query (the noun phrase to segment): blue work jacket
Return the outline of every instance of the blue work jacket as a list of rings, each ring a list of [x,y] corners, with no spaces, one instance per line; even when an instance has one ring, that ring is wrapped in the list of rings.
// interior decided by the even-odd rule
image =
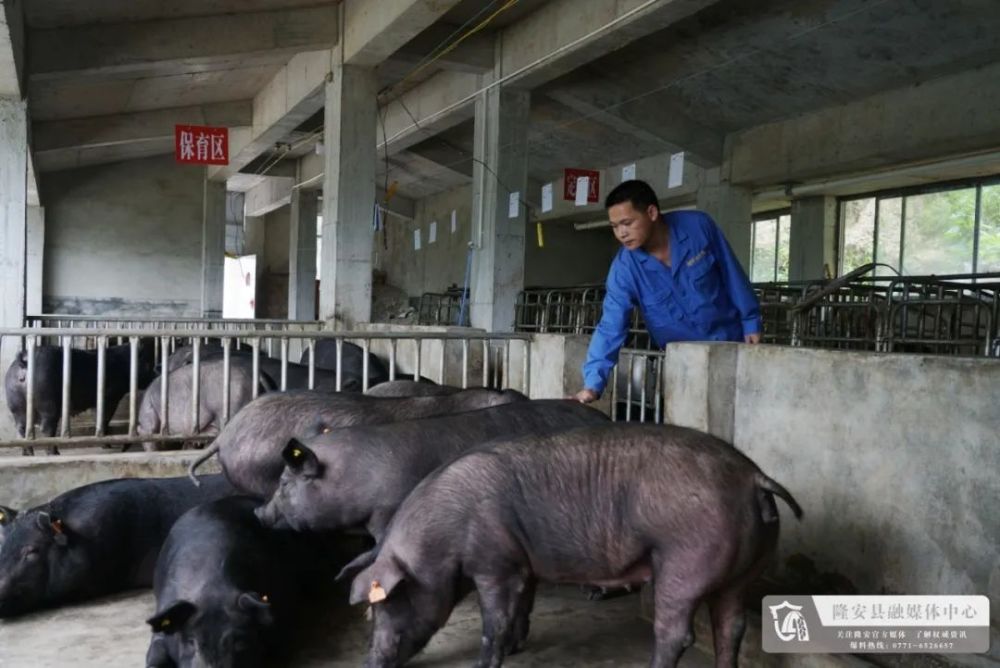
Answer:
[[[600,393],[604,390],[620,349],[628,334],[631,310],[635,305],[641,309],[648,330],[658,349],[673,341],[744,341],[744,335],[762,332],[759,305],[746,274],[719,228],[707,213],[699,211],[686,210],[666,213],[661,216],[669,231],[671,267],[667,266],[641,248],[633,250],[620,249],[613,261],[608,275],[602,317],[593,334],[583,371],[585,387]]]

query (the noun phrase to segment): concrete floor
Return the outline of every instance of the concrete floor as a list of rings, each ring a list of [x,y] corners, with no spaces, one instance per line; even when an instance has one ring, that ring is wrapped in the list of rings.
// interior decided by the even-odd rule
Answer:
[[[150,634],[143,620],[151,613],[154,601],[150,592],[134,592],[96,602],[28,616],[17,620],[0,622],[0,668],[134,668],[142,665]],[[639,603],[636,595],[592,603],[576,588],[543,588],[537,599],[528,648],[522,654],[509,658],[505,665],[517,666],[638,668],[648,666],[652,648],[651,625],[638,618]],[[296,660],[286,665],[304,668],[334,667],[353,668],[362,664],[367,644],[368,625],[361,608],[337,607],[315,632],[316,643],[303,648]],[[470,597],[455,610],[448,625],[432,639],[427,649],[409,664],[417,668],[468,667],[478,653],[480,621],[474,598]],[[712,658],[692,647],[681,662],[682,668],[709,668]]]

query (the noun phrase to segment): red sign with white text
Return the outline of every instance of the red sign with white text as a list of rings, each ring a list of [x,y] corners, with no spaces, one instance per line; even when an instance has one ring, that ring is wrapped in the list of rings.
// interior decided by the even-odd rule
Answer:
[[[579,177],[589,177],[589,190],[587,198],[588,203],[595,203],[599,201],[599,194],[600,190],[599,183],[600,171],[566,168],[564,179],[564,200],[574,201],[576,198],[577,181]]]
[[[222,127],[192,126],[188,125],[175,125],[175,158],[178,163],[189,164],[218,165],[228,165],[229,161],[228,148],[228,128]]]

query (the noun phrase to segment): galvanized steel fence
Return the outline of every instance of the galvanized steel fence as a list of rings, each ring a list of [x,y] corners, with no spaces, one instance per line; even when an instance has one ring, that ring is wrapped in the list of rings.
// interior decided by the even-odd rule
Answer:
[[[270,328],[215,329],[133,328],[41,327],[36,320],[32,327],[0,329],[0,350],[10,351],[9,345],[23,352],[26,363],[25,384],[25,440],[0,442],[0,447],[72,447],[96,445],[129,445],[139,443],[209,442],[214,436],[198,433],[201,392],[215,389],[202,387],[203,344],[216,339],[221,347],[222,376],[221,427],[229,420],[231,376],[235,349],[248,347],[253,380],[252,398],[259,396],[262,361],[270,360],[280,365],[280,377],[272,379],[276,389],[287,389],[293,344],[297,342],[307,355],[308,389],[314,389],[317,369],[314,349],[319,341],[335,341],[336,353],[335,391],[343,390],[345,341],[361,347],[361,391],[367,391],[369,383],[369,353],[376,350],[387,357],[388,378],[393,381],[401,372],[463,387],[475,386],[529,390],[531,359],[530,334],[345,332],[280,330],[279,320]],[[60,408],[58,436],[38,437],[35,426],[38,345],[54,345],[61,351],[58,395]],[[73,351],[75,342],[96,356],[96,378],[93,434],[72,434]],[[105,406],[108,344],[118,341],[128,346],[128,419],[125,434],[105,434],[106,411],[114,412],[117,406]],[[173,433],[170,426],[170,374],[166,366],[170,353],[177,350],[180,344],[191,345],[190,431]],[[160,426],[157,434],[137,434],[139,393],[140,345],[154,342],[160,376],[148,386],[159,389]],[[264,351],[279,350],[279,356],[273,359]]]

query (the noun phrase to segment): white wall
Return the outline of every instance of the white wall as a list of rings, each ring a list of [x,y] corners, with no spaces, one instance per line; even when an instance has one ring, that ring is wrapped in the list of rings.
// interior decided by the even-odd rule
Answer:
[[[196,315],[200,314],[203,176],[203,168],[177,165],[170,156],[44,174],[41,193],[46,203],[43,301],[45,312],[117,315]]]

